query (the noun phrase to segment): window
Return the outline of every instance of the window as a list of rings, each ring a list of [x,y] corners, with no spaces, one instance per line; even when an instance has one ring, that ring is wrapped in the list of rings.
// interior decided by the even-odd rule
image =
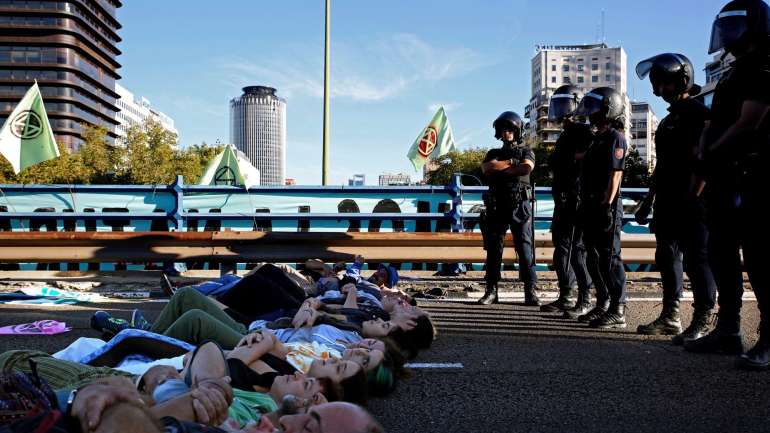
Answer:
[[[595,62],[599,60],[598,59],[597,57],[593,57],[592,60],[593,61]]]
[[[609,74],[608,74],[606,75],[605,76],[605,81],[610,82],[612,81],[613,76]]]
[[[552,76],[551,78],[551,82],[554,83],[556,83],[556,76]]]
[[[577,82],[580,83],[584,83],[584,77],[582,76],[578,76],[577,78]]]
[[[563,72],[569,72],[570,68],[569,69],[569,65],[564,64],[562,68]]]
[[[595,75],[591,77],[591,79],[592,83],[598,83],[599,79],[599,77]]]
[[[594,64],[591,65],[591,70],[594,71],[598,71],[599,67],[599,65],[594,63]]]
[[[556,70],[556,65],[554,65],[556,64],[552,65],[551,70],[555,72]]]
[[[585,60],[582,58],[577,59],[578,62],[582,62]]]
[[[612,70],[612,63],[608,62],[607,62],[605,66],[606,69],[608,70]]]
[[[582,72],[584,69],[584,65],[580,64],[578,65],[577,66],[577,71]]]
[[[571,82],[570,77],[566,76],[564,77],[563,78],[563,83],[566,84],[570,84]]]

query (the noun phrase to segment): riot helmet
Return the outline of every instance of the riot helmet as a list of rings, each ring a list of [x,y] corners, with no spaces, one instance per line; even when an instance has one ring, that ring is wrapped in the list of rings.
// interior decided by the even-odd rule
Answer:
[[[505,111],[493,122],[493,127],[495,130],[495,138],[500,140],[503,136],[502,133],[506,130],[512,131],[514,135],[514,142],[520,143],[522,139],[522,134],[524,123],[521,117],[516,113],[512,111]]]
[[[572,85],[565,85],[558,88],[551,97],[549,105],[548,120],[558,122],[562,122],[566,117],[570,117],[577,108],[581,98],[583,97],[583,92],[579,87]]]
[[[727,52],[732,52],[737,44],[751,38],[764,45],[770,35],[770,8],[764,0],[734,0],[723,7],[713,23],[709,51],[709,55],[723,49]]]
[[[588,92],[582,99],[576,111],[576,116],[584,116],[588,118],[591,124],[595,125],[601,123],[610,123],[622,117],[624,113],[624,108],[623,99],[619,92],[609,87],[599,87]]]
[[[696,87],[694,80],[694,69],[692,64],[688,58],[682,54],[670,53],[663,53],[640,62],[636,67],[636,73],[639,79],[645,79],[648,75],[652,84],[655,96],[663,96],[669,103],[672,96],[675,97],[684,93],[689,93],[692,89]],[[675,84],[675,95],[661,95],[658,87],[662,84]]]

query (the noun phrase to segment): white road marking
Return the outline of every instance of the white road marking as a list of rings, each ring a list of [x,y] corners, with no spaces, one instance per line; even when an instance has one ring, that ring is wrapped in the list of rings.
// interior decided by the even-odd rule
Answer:
[[[463,363],[408,363],[403,366],[407,368],[418,369],[460,369],[464,368]]]

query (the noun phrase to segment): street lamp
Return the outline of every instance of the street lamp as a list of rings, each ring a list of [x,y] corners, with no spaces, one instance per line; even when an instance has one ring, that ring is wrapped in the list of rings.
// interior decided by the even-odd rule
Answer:
[[[324,102],[323,125],[323,144],[322,167],[322,185],[328,185],[329,149],[330,97],[330,0],[325,0],[325,47],[324,70]]]

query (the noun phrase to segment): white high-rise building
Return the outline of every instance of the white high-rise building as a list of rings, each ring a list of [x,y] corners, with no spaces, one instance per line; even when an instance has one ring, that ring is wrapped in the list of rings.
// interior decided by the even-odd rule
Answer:
[[[656,162],[655,133],[660,122],[648,102],[631,102],[631,138],[629,145],[637,150],[643,161],[645,161],[649,169],[653,168]]]
[[[630,103],[627,96],[627,55],[622,47],[608,47],[605,43],[588,45],[551,45],[537,46],[536,53],[531,62],[532,78],[531,86],[532,94],[530,101],[525,110],[525,116],[530,120],[530,133],[536,135],[543,143],[554,143],[559,135],[561,126],[548,121],[548,109],[551,97],[555,90],[564,85],[575,85],[586,91],[599,87],[611,87],[621,93],[625,102],[626,110],[625,120],[627,133],[630,126]]]
[[[230,113],[231,141],[236,147],[247,155],[253,164],[261,173],[261,185],[284,185],[286,168],[286,101],[276,96],[276,88],[262,86],[251,86],[243,88],[244,95],[230,100]]]
[[[732,61],[735,61],[735,57],[731,54],[724,56],[723,52],[719,51],[714,57],[713,61],[707,63],[704,69],[705,70],[706,80],[700,95],[707,106],[711,106],[711,104],[716,86],[723,75],[730,70]]]
[[[120,124],[116,126],[115,132],[120,138],[116,139],[119,144],[126,136],[126,132],[129,127],[133,125],[143,125],[149,119],[159,122],[163,128],[178,135],[173,119],[167,115],[152,107],[150,101],[144,97],[138,97],[118,83],[115,83],[115,90],[120,96],[116,104],[121,109],[116,115],[116,119]]]

